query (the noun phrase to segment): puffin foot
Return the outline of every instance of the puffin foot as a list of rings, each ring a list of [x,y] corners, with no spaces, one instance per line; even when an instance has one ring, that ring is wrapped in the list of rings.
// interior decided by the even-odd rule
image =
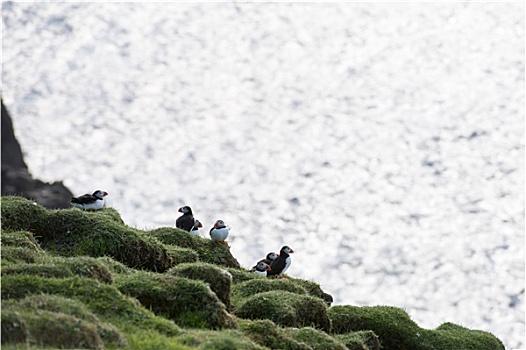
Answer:
[[[230,245],[225,241],[223,241],[223,245],[224,243],[227,247],[228,246]]]

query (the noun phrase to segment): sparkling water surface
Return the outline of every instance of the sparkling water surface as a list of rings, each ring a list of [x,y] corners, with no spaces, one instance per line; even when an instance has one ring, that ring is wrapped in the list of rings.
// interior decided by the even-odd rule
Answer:
[[[144,229],[174,225],[178,207],[189,204],[203,225],[203,237],[216,219],[222,219],[232,227],[229,241],[233,255],[247,268],[265,255],[287,244],[295,250],[289,275],[314,280],[335,297],[335,304],[388,305],[403,307],[420,326],[433,329],[445,321],[494,333],[511,349],[524,348],[524,3],[26,3],[2,2],[3,57],[2,92],[32,175],[46,181],[62,180],[76,195],[100,189],[109,191],[108,205],[118,210],[128,225]]]

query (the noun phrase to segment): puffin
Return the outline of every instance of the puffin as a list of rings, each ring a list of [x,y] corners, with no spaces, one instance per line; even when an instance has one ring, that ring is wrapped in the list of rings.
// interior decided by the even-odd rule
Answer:
[[[290,254],[294,253],[293,249],[288,246],[283,246],[280,251],[279,256],[270,264],[271,270],[267,272],[267,276],[275,276],[279,277],[283,275],[291,265],[291,259]]]
[[[201,222],[199,220],[195,219],[194,224],[191,230],[190,229],[190,233],[196,235],[200,235],[199,230],[199,228],[202,228],[203,226]]]
[[[270,266],[271,262],[276,259],[279,255],[274,252],[269,252],[264,259],[260,260],[256,263],[256,266],[252,267],[253,268],[249,271],[254,272],[256,269],[258,264],[262,262]]]
[[[222,220],[217,220],[214,225],[210,230],[210,235],[211,239],[215,241],[219,244],[224,244],[228,246],[228,243],[225,241],[228,236],[229,232],[231,228],[225,225],[224,221]]]
[[[96,190],[93,194],[85,194],[78,197],[72,197],[70,202],[74,206],[80,209],[85,210],[98,210],[103,208],[105,204],[104,197],[108,195],[108,193],[104,191],[100,190]]]
[[[253,272],[260,275],[267,276],[268,271],[270,270],[270,265],[268,265],[264,260],[260,260],[252,271]]]
[[[192,209],[188,206],[183,206],[178,209],[178,212],[184,213],[181,216],[176,219],[176,227],[183,230],[190,232],[194,226],[195,222],[194,215],[193,217]]]

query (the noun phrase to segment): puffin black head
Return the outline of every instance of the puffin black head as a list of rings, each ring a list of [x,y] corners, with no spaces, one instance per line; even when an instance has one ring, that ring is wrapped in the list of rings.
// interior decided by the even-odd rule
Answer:
[[[292,249],[288,246],[283,246],[280,251],[280,254],[285,253],[285,254],[289,254],[294,253],[293,249]]]
[[[261,261],[256,265],[256,269],[259,271],[269,271],[271,269],[270,265],[269,265],[263,261]]]
[[[214,225],[214,228],[218,229],[223,228],[227,227],[226,226],[223,220],[217,220]]]
[[[108,195],[108,193],[104,191],[98,190],[96,190],[92,195],[92,196],[97,198],[99,199],[103,199],[103,197]]]
[[[266,259],[271,261],[275,260],[278,256],[279,255],[274,252],[271,252],[266,255]]]
[[[178,209],[178,212],[183,212],[181,213],[186,214],[193,215],[192,213],[192,209],[188,206],[183,206]]]

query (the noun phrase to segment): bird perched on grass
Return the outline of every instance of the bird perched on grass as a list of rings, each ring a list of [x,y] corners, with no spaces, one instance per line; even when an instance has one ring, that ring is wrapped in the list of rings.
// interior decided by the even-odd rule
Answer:
[[[251,272],[255,272],[256,268],[257,268],[258,264],[262,262],[266,264],[270,267],[270,265],[279,255],[274,252],[269,252],[264,259],[260,260],[256,263],[256,266],[252,267]]]
[[[217,220],[214,225],[210,230],[210,235],[211,239],[215,241],[219,244],[224,244],[228,246],[228,243],[225,241],[228,236],[229,232],[231,228],[227,226],[226,225],[223,220]]]
[[[176,219],[176,227],[183,230],[190,232],[194,226],[195,222],[194,215],[193,217],[192,209],[188,206],[183,206],[178,209],[178,212],[184,213],[181,216]]]
[[[267,272],[267,276],[274,276],[281,277],[287,270],[291,266],[291,261],[290,254],[294,253],[293,249],[287,246],[283,246],[280,251],[279,256],[270,264],[271,270]]]
[[[195,219],[194,224],[190,232],[191,233],[195,235],[200,235],[199,228],[202,228],[203,226],[201,222],[199,220]]]
[[[96,190],[93,194],[85,194],[81,196],[77,197],[73,197],[70,201],[72,205],[80,209],[85,210],[98,210],[103,208],[105,204],[104,197],[108,195],[108,193],[104,191],[100,190]]]
[[[268,271],[271,269],[269,265],[263,260],[260,260],[251,272],[253,272],[260,275],[267,276]]]

